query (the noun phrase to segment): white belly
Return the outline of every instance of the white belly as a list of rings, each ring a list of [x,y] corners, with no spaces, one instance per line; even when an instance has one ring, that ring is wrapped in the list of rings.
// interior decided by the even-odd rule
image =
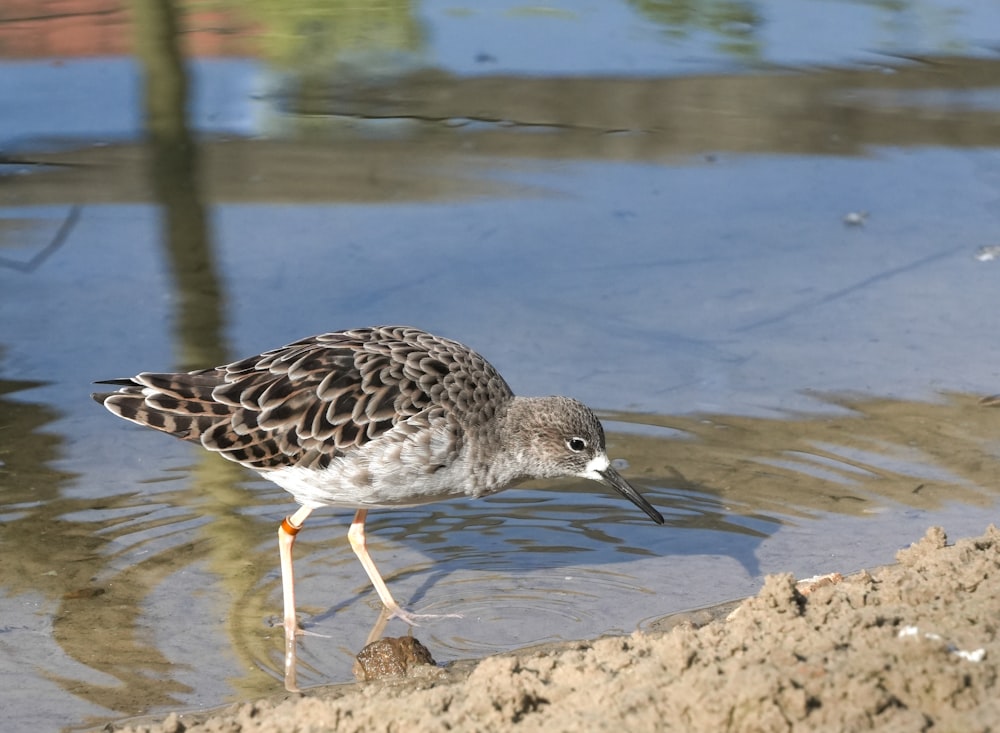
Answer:
[[[298,503],[310,507],[328,506],[358,508],[385,506],[401,506],[423,504],[461,496],[474,496],[489,492],[475,491],[467,479],[467,475],[457,464],[432,472],[426,469],[419,471],[407,470],[404,466],[393,469],[383,468],[376,472],[352,462],[349,466],[336,459],[328,468],[317,471],[293,466],[262,472],[263,476],[292,494]]]
[[[420,430],[391,431],[375,440],[334,459],[327,468],[318,470],[292,466],[260,472],[263,476],[290,492],[298,502],[306,506],[333,506],[357,508],[380,506],[402,506],[428,503],[461,496],[480,496],[505,488],[489,476],[482,476],[471,468],[467,450],[457,451],[449,430],[426,427]]]

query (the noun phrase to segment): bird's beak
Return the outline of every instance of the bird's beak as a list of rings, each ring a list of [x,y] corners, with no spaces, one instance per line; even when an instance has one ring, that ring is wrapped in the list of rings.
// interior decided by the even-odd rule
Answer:
[[[597,472],[603,482],[610,486],[641,509],[655,522],[660,525],[664,524],[664,517],[645,499],[613,468],[609,465],[604,469]]]

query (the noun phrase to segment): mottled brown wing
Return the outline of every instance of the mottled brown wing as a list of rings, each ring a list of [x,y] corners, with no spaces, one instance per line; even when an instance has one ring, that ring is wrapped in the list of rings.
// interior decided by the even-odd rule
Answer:
[[[117,392],[97,394],[93,397],[121,417],[200,444],[239,463],[261,470],[290,465],[324,467],[336,456],[380,437],[402,421],[419,421],[429,413],[450,415],[456,406],[456,433],[461,440],[463,416],[481,419],[475,408],[481,405],[487,412],[510,396],[510,389],[488,361],[460,344],[407,327],[382,327],[324,334],[224,366],[187,373],[167,374],[142,373],[131,379],[109,382],[121,386]]]

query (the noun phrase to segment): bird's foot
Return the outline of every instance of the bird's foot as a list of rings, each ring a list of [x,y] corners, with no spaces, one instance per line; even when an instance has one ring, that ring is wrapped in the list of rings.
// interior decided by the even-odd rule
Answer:
[[[419,626],[421,620],[446,618],[462,618],[461,614],[448,613],[448,614],[415,613],[405,610],[398,606],[392,607],[385,607],[386,620],[397,618],[412,626]]]
[[[281,625],[284,629],[286,639],[290,640],[302,636],[312,636],[322,638],[332,638],[331,636],[306,629],[301,626],[296,619],[286,620],[279,624],[277,619],[273,619],[269,625],[273,627]]]

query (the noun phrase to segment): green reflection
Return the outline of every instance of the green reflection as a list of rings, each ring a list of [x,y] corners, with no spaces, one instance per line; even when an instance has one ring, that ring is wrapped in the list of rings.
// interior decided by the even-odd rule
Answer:
[[[725,55],[745,60],[756,60],[763,56],[763,41],[759,36],[765,20],[756,3],[745,0],[628,0],[628,4],[654,24],[662,27],[668,38],[686,38],[696,33],[707,32],[714,36],[717,50]]]
[[[638,435],[612,436],[609,454],[627,459],[632,467],[628,475],[642,483],[695,490],[716,496],[735,513],[795,516],[824,512],[861,516],[892,502],[925,510],[938,509],[953,501],[986,508],[996,503],[998,487],[996,477],[1000,446],[995,437],[1000,427],[1000,414],[979,403],[979,396],[950,393],[937,402],[919,402],[862,396],[820,395],[829,404],[843,409],[839,414],[792,414],[772,419],[734,415],[701,415],[678,417],[609,413],[607,418],[644,425],[655,425],[683,432],[687,439],[674,440]]]
[[[170,678],[170,663],[154,648],[137,637],[139,606],[135,600],[156,587],[157,577],[141,565],[116,575],[107,573],[109,536],[101,532],[108,526],[108,520],[80,521],[66,520],[74,513],[90,509],[115,510],[127,503],[120,497],[104,500],[68,499],[63,494],[75,475],[51,469],[50,464],[61,457],[63,437],[46,427],[59,417],[49,406],[7,398],[9,394],[40,386],[36,383],[0,380],[0,453],[2,457],[3,501],[3,561],[0,565],[0,581],[6,591],[16,595],[30,592],[42,595],[56,610],[51,623],[55,640],[68,656],[109,676],[101,682],[64,677],[57,660],[39,659],[36,673],[63,685],[67,690],[112,710],[138,710],[143,705],[166,705],[176,701],[175,695],[188,690]]]
[[[189,126],[190,85],[181,48],[181,20],[174,4],[166,0],[134,0],[136,43],[143,68],[150,184],[162,212],[163,241],[176,293],[175,338],[178,369],[193,369],[225,363],[231,358],[224,333],[226,303],[215,260],[214,245],[203,195],[200,148]],[[173,522],[200,520],[196,541],[183,552],[172,553],[181,563],[142,561],[141,574],[154,582],[147,591],[188,564],[201,561],[227,593],[229,599],[242,599],[240,614],[226,607],[215,614],[226,619],[226,631],[246,673],[256,670],[253,660],[267,656],[268,635],[260,630],[261,609],[245,600],[260,581],[260,571],[271,569],[273,557],[247,549],[264,532],[260,522],[238,510],[248,501],[241,483],[248,473],[239,466],[212,454],[200,453],[190,476],[190,487],[171,496],[171,505],[186,507],[185,517],[171,517]],[[243,693],[262,692],[259,688],[234,680],[234,687]],[[248,615],[257,619],[257,634],[244,627]],[[135,607],[140,607],[144,596],[135,597]]]
[[[136,46],[143,73],[145,120],[149,161],[149,180],[155,199],[159,203],[163,225],[163,243],[176,289],[177,309],[175,324],[179,369],[191,369],[224,363],[227,353],[223,331],[224,298],[219,280],[202,189],[200,149],[187,123],[190,87],[180,43],[182,37],[177,9],[167,0],[133,0]]]
[[[73,474],[54,470],[48,466],[61,456],[64,439],[58,432],[45,430],[47,426],[58,418],[58,413],[47,405],[12,398],[8,396],[44,385],[39,382],[0,379],[0,481],[2,485],[2,538],[4,562],[0,563],[0,580],[5,588],[17,595],[35,589],[51,597],[61,592],[58,585],[44,579],[53,571],[65,573],[69,566],[65,546],[46,541],[59,527],[52,524],[61,511],[51,507],[60,500],[63,488],[74,478]],[[88,542],[88,551],[100,543]]]
[[[260,55],[278,68],[307,74],[327,71],[343,64],[362,64],[369,73],[398,53],[416,53],[425,43],[425,33],[416,19],[412,1],[406,0],[384,0],[368,3],[345,0],[247,0],[243,2],[208,2],[193,7],[216,9],[230,13],[245,23],[247,32],[252,33]]]

